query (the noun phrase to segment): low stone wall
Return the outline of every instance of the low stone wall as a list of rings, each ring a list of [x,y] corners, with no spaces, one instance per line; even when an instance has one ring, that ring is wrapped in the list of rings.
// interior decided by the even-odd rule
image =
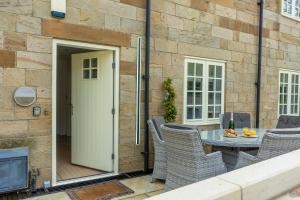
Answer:
[[[291,190],[300,185],[300,150],[299,150],[281,156],[246,167],[212,178],[190,185],[150,198],[150,200],[164,200],[168,199],[177,200],[187,199],[192,200],[212,200],[216,199],[221,200],[261,200],[272,199]]]

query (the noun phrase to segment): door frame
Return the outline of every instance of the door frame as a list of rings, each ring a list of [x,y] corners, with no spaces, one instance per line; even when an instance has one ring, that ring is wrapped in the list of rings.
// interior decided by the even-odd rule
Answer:
[[[54,186],[62,185],[79,182],[91,180],[113,176],[118,175],[118,157],[119,125],[119,67],[120,51],[119,47],[110,46],[94,44],[67,40],[53,39],[52,44],[52,96],[51,101],[52,99],[52,176],[51,185]],[[113,166],[114,172],[101,175],[96,175],[87,177],[83,177],[69,180],[61,181],[58,182],[56,178],[57,174],[57,169],[56,164],[57,160],[56,151],[56,121],[57,117],[56,108],[57,98],[56,100],[57,94],[56,90],[57,86],[57,46],[62,46],[80,48],[94,50],[109,50],[114,52],[115,73],[114,74],[114,95],[113,100],[114,102],[115,114],[113,118],[114,127],[113,128],[113,142],[112,146],[114,154]]]

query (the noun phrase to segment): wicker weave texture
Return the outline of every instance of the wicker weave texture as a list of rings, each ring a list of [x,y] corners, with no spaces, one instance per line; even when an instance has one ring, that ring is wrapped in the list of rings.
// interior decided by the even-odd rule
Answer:
[[[157,129],[156,129],[152,120],[148,120],[148,123],[149,129],[152,135],[154,146],[154,166],[153,170],[152,179],[153,180],[157,179],[164,180],[166,179],[167,171],[167,163],[165,146],[164,141],[160,139],[160,137],[158,134]]]
[[[169,127],[166,125],[162,125],[161,129],[163,137],[165,140],[165,144],[167,155],[167,173],[166,186],[165,190],[168,191],[199,181],[227,172],[224,162],[222,160],[222,156],[221,152],[217,152],[210,154],[206,155],[203,149],[201,140],[200,135],[197,129],[190,128],[183,128],[177,129],[174,127]]]
[[[234,168],[237,169],[243,167],[265,160],[296,150],[300,149],[300,134],[276,134],[268,132],[264,135],[262,142],[262,144],[258,152],[257,156],[253,156],[244,152],[240,152],[239,155],[236,167]]]

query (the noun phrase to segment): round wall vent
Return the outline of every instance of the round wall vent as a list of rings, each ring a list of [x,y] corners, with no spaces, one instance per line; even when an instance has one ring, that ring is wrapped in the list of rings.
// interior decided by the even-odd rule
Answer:
[[[36,93],[34,89],[30,87],[21,87],[17,88],[14,94],[14,99],[17,105],[25,107],[28,106],[32,105],[36,100]]]

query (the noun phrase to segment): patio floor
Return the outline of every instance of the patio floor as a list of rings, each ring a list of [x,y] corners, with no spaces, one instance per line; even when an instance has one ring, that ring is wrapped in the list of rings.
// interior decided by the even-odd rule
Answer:
[[[297,188],[291,191],[286,194],[283,195],[279,197],[274,199],[275,200],[300,200],[300,187]]]
[[[144,176],[133,178],[121,180],[120,182],[128,187],[134,191],[134,194],[132,194],[116,198],[113,199],[115,200],[138,200],[145,199],[152,196],[162,193],[164,190],[164,183],[160,182],[151,183],[151,176],[147,175],[148,176]],[[70,200],[70,199],[67,193],[63,192],[58,192],[60,193],[54,193],[52,194],[29,198],[28,200]]]

